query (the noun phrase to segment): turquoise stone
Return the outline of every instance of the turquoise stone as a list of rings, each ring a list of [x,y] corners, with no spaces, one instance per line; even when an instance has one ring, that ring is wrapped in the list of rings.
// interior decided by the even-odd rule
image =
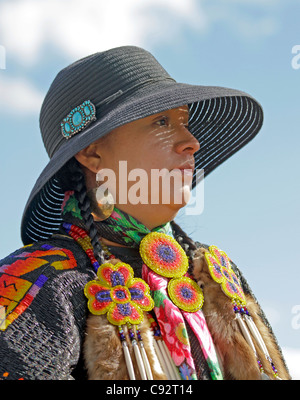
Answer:
[[[76,112],[75,112],[72,118],[72,123],[73,121],[74,126],[77,126],[81,124],[82,122],[82,116],[80,112],[78,111]]]
[[[86,116],[90,115],[91,112],[89,107],[87,106],[84,107],[84,112]]]
[[[67,133],[69,133],[71,129],[70,125],[68,124],[70,123],[65,123],[64,128]]]

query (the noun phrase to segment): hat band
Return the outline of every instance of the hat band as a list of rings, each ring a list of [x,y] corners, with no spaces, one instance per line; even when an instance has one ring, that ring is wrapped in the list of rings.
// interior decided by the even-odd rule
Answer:
[[[69,139],[76,134],[80,132],[88,126],[92,122],[96,120],[96,107],[104,104],[108,104],[128,92],[140,87],[143,87],[148,84],[163,81],[170,80],[168,81],[176,82],[173,78],[169,77],[165,77],[163,78],[153,78],[145,80],[134,85],[130,87],[125,90],[119,90],[96,104],[96,106],[89,100],[84,101],[83,103],[77,106],[65,117],[61,123],[61,132],[63,136],[67,139]]]
[[[161,77],[159,78],[153,78],[149,79],[139,82],[132,86],[124,90],[121,89],[97,103],[96,102],[96,106],[98,106],[104,104],[108,104],[113,101],[117,98],[135,89],[140,88],[141,88],[148,85],[149,84],[155,83],[163,81],[171,81],[176,83],[176,82],[173,78],[169,77]]]

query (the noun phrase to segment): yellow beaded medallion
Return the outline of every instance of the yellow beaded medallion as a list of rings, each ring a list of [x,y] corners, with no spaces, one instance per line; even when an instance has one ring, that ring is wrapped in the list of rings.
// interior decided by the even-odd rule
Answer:
[[[170,298],[175,305],[184,311],[189,312],[196,312],[203,306],[203,293],[199,286],[191,278],[184,276],[187,272],[189,264],[187,255],[177,241],[170,236],[163,233],[155,232],[151,232],[144,237],[140,244],[140,252],[143,262],[153,271],[159,275],[168,278],[173,278],[168,283],[168,291]]]
[[[198,311],[202,307],[204,300],[203,292],[202,291],[195,281],[187,277],[181,277],[179,278],[175,278],[170,281],[168,285],[168,292],[171,299],[176,306],[185,311],[190,312],[194,312]]]
[[[188,259],[184,251],[175,239],[163,233],[155,232],[151,232],[143,238],[140,244],[140,254],[142,259],[147,266],[159,275],[170,278],[183,276],[188,271]]]

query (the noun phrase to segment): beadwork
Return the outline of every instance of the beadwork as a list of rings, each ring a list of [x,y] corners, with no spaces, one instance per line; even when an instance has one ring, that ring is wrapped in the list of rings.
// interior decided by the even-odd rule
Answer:
[[[270,364],[275,378],[279,379],[277,370],[271,358],[260,334],[246,306],[246,299],[242,288],[238,278],[232,269],[230,260],[226,253],[215,246],[209,246],[209,252],[205,252],[205,258],[207,262],[211,276],[215,282],[220,284],[225,294],[232,300],[233,310],[236,315],[236,319],[241,328],[241,330],[245,337],[245,339],[253,344],[252,340],[247,332],[247,329],[244,324],[245,321],[257,343],[264,353],[266,359]],[[257,359],[259,369],[262,375],[265,375],[261,361]]]
[[[66,231],[83,249],[89,258],[97,274],[98,279],[87,283],[84,290],[85,295],[89,299],[88,304],[89,309],[93,314],[100,315],[108,313],[107,317],[112,324],[117,325],[123,324],[127,322],[134,324],[139,324],[143,319],[143,311],[148,311],[152,309],[154,305],[153,299],[151,298],[149,286],[140,278],[133,278],[134,274],[132,269],[128,264],[120,263],[113,265],[109,263],[104,264],[100,267],[98,262],[95,258],[91,241],[86,231],[74,225],[67,223],[63,223],[63,227]]]
[[[66,232],[68,234],[78,243],[85,252],[89,258],[94,269],[97,273],[98,267],[99,269],[99,264],[94,255],[93,247],[90,238],[85,230],[82,229],[75,225],[68,223],[63,222],[62,226]]]
[[[143,238],[140,244],[140,253],[143,260],[146,265],[155,272],[162,276],[170,278],[173,277],[181,277],[188,271],[188,259],[182,247],[170,236],[159,232],[151,232]]]
[[[171,299],[176,306],[188,312],[194,312],[202,308],[203,303],[204,299],[202,291],[196,283],[191,279],[187,277],[183,277],[179,278],[175,278],[170,281],[168,285],[168,292]]]
[[[167,278],[173,278],[168,283],[168,291],[170,298],[175,305],[184,311],[189,312],[196,312],[203,306],[203,293],[199,286],[191,279],[185,275],[188,269],[188,259],[184,251],[175,239],[166,234],[158,232],[151,232],[143,238],[140,244],[140,252],[143,262],[152,270],[158,274]]]
[[[245,297],[244,293],[238,278],[234,272],[231,267],[230,259],[224,251],[222,251],[215,246],[209,246],[209,252],[205,252],[205,256],[211,276],[215,282],[221,284],[222,289],[227,296],[233,300],[235,300],[243,305],[246,305]]]
[[[81,131],[91,123],[91,122],[96,120],[96,110],[94,104],[90,100],[86,100],[80,105],[76,107],[68,114],[66,118],[64,118],[61,124],[61,131],[63,136],[68,139],[77,133]]]
[[[84,292],[88,300],[88,307],[91,313],[97,315],[107,314],[108,321],[114,325],[122,325],[127,322],[134,324],[139,324],[143,319],[143,311],[149,311],[153,308],[154,304],[153,300],[150,295],[150,291],[148,286],[141,278],[133,278],[133,269],[127,264],[120,262],[115,265],[108,263],[102,264],[98,270],[97,275],[98,279],[88,282],[85,287]]]
[[[131,296],[131,300],[134,298],[136,302],[140,300],[139,295],[139,285],[129,287],[129,275],[123,269],[123,274],[119,275],[110,274],[105,270],[100,268],[98,263],[95,259],[93,254],[91,242],[86,232],[82,229],[74,225],[63,223],[63,227],[85,251],[98,274],[104,277],[106,282],[120,287],[113,287],[114,290],[113,295],[115,302],[120,308],[123,306],[123,314],[126,313],[127,303],[122,303],[122,298],[129,293],[121,288],[126,282]],[[168,374],[169,379],[181,379],[177,369],[173,361],[168,349],[161,336],[158,325],[156,325],[155,338],[159,338],[158,342],[154,341],[155,349],[161,363],[164,367],[164,371]],[[132,340],[131,341],[141,376],[146,373],[147,379],[153,379],[149,362],[144,348],[140,331],[136,328],[136,333],[138,340],[138,345]],[[123,323],[114,324],[118,326],[119,334],[124,354],[127,369],[130,379],[135,379],[135,375],[124,328],[126,329],[125,320],[128,327],[131,321],[123,316]],[[95,289],[94,298],[101,303],[106,303],[107,307],[112,302],[111,291],[107,287],[103,285],[101,290]],[[115,258],[106,248],[109,258]],[[134,326],[138,327],[138,320]],[[94,282],[100,283],[100,279]],[[145,281],[137,280],[142,282],[146,285]],[[96,300],[94,305],[98,306]],[[131,334],[130,339],[134,339]],[[140,356],[138,350],[139,346],[140,352]],[[153,301],[152,307],[155,305]],[[147,312],[145,314],[149,316]]]
[[[67,249],[54,247],[48,244],[43,244],[36,250],[32,245],[24,247],[20,252],[13,254],[11,264],[0,266],[0,307],[2,311],[0,314],[0,331],[4,331],[28,309],[34,301],[36,297],[43,287],[47,284],[48,278],[47,274],[44,274],[47,265],[56,270],[72,270],[77,267],[77,262],[71,251]],[[35,270],[37,275],[34,281],[28,280],[27,274]]]

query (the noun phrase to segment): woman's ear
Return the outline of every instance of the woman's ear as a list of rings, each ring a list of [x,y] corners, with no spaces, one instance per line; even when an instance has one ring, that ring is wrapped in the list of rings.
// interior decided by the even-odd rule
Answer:
[[[78,162],[86,168],[92,172],[96,174],[101,168],[101,157],[98,151],[98,149],[97,145],[93,143],[87,147],[76,154],[75,157]]]

